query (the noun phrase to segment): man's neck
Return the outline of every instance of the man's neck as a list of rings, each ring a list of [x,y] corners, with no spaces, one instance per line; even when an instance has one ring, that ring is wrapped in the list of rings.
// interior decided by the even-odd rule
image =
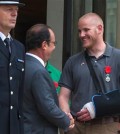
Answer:
[[[104,54],[106,48],[106,44],[104,43],[100,45],[96,45],[98,46],[93,48],[88,49],[88,51],[89,55],[94,56],[97,58]]]
[[[0,27],[0,32],[1,32],[7,37],[11,30],[9,29],[4,29]]]

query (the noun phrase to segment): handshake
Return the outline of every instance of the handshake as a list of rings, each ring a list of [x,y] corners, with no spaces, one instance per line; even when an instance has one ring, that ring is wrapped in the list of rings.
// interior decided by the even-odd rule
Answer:
[[[95,111],[94,106],[92,102],[87,102],[89,103],[86,103],[80,111],[76,113],[77,121],[80,122],[88,121],[95,118]],[[70,112],[66,112],[64,111],[69,118],[70,119],[70,123],[68,129],[64,131],[68,131],[74,128],[75,124],[75,123],[74,119]]]

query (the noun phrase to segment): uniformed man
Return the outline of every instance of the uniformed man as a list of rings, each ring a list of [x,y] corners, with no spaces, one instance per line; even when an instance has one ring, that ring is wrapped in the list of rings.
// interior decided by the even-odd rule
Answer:
[[[22,108],[22,97],[23,91],[24,71],[24,46],[19,42],[11,37],[10,32],[15,26],[18,12],[18,7],[20,6],[24,6],[24,4],[23,3],[19,3],[19,0],[0,0],[0,133],[3,134],[23,134],[22,115],[21,106]]]

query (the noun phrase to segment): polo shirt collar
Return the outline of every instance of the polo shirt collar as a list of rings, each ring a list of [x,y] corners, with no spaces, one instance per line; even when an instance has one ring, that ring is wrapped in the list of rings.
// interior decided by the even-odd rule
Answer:
[[[106,44],[106,48],[104,54],[102,55],[106,56],[110,56],[112,52],[112,45],[111,47],[108,43],[104,43]]]
[[[109,57],[111,55],[113,47],[111,46],[107,43],[104,44],[106,44],[106,48],[105,51],[102,56],[108,56]],[[93,57],[95,56],[91,56],[89,57]],[[87,51],[86,49],[85,51]],[[83,50],[83,52],[84,52],[84,51]]]

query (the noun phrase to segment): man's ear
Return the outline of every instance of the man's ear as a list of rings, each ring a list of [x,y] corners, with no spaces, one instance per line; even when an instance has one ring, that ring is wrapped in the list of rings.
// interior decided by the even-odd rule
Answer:
[[[44,41],[42,43],[42,49],[46,50],[45,49],[47,48],[48,44],[48,42]]]
[[[101,33],[102,30],[103,32],[103,26],[102,25],[98,25],[97,28],[97,30]]]

